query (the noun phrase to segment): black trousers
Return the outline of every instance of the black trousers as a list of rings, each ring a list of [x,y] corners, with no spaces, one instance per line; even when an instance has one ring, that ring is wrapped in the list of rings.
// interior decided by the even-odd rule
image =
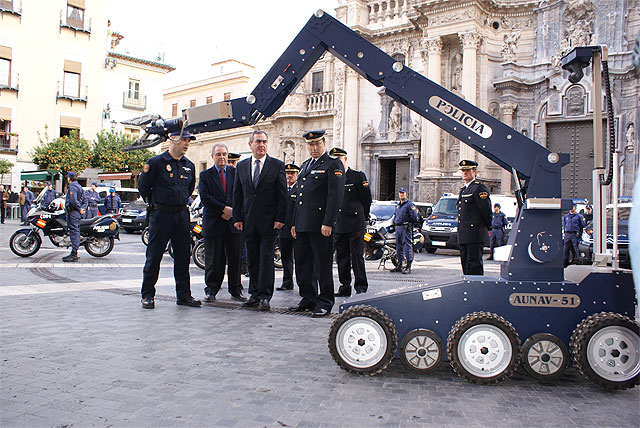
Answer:
[[[490,246],[491,256],[493,256],[493,250],[495,247],[499,247],[503,245],[504,236],[503,231],[501,228],[492,228],[491,231],[490,242]]]
[[[171,240],[174,257],[174,276],[176,284],[176,295],[179,300],[191,296],[190,286],[189,265],[191,254],[189,213],[186,209],[178,212],[171,212],[154,210],[148,211],[149,221],[149,241],[146,251],[146,261],[143,269],[142,298],[153,298],[156,292],[155,287],[159,273],[160,265],[167,243]]]
[[[244,236],[247,248],[247,257],[249,273],[250,278],[248,291],[251,297],[259,299],[265,299],[270,300],[273,294],[275,277],[274,254],[274,248],[277,235],[275,228],[272,232],[263,235],[259,233],[254,229],[253,231],[245,232]]]
[[[1,223],[5,223],[6,211],[6,207],[4,207],[0,205],[0,219]]]
[[[483,243],[470,243],[468,244],[459,244],[461,261],[463,272],[466,275],[484,275],[482,258],[483,250]]]
[[[364,258],[364,229],[353,232],[343,233],[336,235],[335,245],[339,280],[341,285],[339,291],[351,293],[351,270],[353,269],[354,279],[354,288],[358,293],[366,292],[368,288]]]
[[[283,274],[282,287],[285,288],[293,289],[294,253],[294,238],[279,238],[279,244],[283,269]]]
[[[239,295],[242,289],[241,280],[241,256],[243,239],[240,234],[233,234],[226,226],[226,230],[223,235],[215,236],[205,236],[205,294],[210,294],[214,296],[218,293],[221,288],[226,268],[227,276],[228,290],[231,295]]]
[[[295,272],[302,300],[301,304],[308,307],[325,309],[331,311],[334,304],[334,289],[332,269],[333,265],[333,236],[325,237],[319,232],[302,232],[296,234],[295,251]]]

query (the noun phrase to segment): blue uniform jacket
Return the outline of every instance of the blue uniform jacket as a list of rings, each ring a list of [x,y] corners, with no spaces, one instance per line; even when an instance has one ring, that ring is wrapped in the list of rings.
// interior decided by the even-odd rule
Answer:
[[[417,209],[415,205],[411,201],[407,199],[406,201],[397,205],[395,211],[394,224],[398,225],[406,223],[418,223]]]
[[[56,197],[56,192],[53,190],[47,190],[46,189],[45,194],[43,197],[43,203],[45,207],[49,205]]]
[[[491,228],[502,228],[507,226],[507,222],[505,214],[502,212],[497,212],[499,213],[492,212]]]
[[[67,210],[72,211],[79,211],[87,207],[87,202],[84,196],[84,192],[81,186],[76,182],[71,182],[68,187],[66,196],[65,201]]]
[[[149,203],[171,206],[186,206],[189,198],[195,188],[195,166],[185,155],[178,160],[172,158],[168,151],[167,151],[148,160],[144,167],[139,179],[138,189],[141,196]]]
[[[586,227],[585,221],[581,214],[577,213],[574,214],[568,213],[563,216],[562,225],[565,232],[574,232],[579,233],[582,229]]]
[[[87,203],[89,207],[97,207],[100,200],[101,199],[98,192],[90,189],[85,191],[85,198],[87,199]]]
[[[105,209],[107,213],[117,213],[120,209],[122,206],[121,200],[119,196],[116,193],[112,193],[105,197]]]

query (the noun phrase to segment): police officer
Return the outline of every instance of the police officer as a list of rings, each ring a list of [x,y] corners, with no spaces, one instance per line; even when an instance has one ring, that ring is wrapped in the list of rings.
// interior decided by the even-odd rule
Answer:
[[[366,175],[362,172],[347,167],[347,151],[342,148],[334,148],[329,151],[330,156],[340,159],[345,169],[345,187],[343,203],[340,209],[334,233],[336,254],[340,284],[336,297],[347,297],[351,295],[351,272],[352,268],[355,277],[354,288],[357,294],[366,292],[368,287],[364,259],[364,234],[372,200],[369,184]]]
[[[105,209],[107,214],[117,214],[122,207],[121,199],[116,193],[114,187],[110,187],[109,191],[109,195],[105,199]]]
[[[299,167],[294,164],[285,164],[285,174],[288,194],[287,203],[285,224],[279,231],[279,245],[283,270],[283,277],[281,286],[275,289],[281,291],[293,289],[294,250],[294,240],[291,234],[291,230],[293,218],[293,212],[295,208],[297,192],[297,186],[296,182],[298,175]]]
[[[66,176],[68,184],[67,192],[65,202],[65,206],[67,213],[67,218],[70,241],[72,245],[72,249],[70,254],[62,258],[62,262],[76,262],[78,259],[77,253],[80,243],[80,233],[79,226],[80,220],[85,212],[87,204],[82,187],[77,182],[77,174],[71,170]]]
[[[293,219],[292,235],[296,241],[295,246],[295,272],[302,299],[297,306],[289,309],[295,312],[313,311],[313,317],[324,317],[330,313],[334,303],[334,289],[332,269],[333,261],[333,240],[332,233],[336,223],[344,192],[344,168],[342,162],[329,156],[326,152],[325,130],[307,132],[303,136],[306,142],[308,151],[311,157],[301,165],[298,180],[298,194]],[[314,279],[317,274],[317,285]]]
[[[235,169],[236,165],[240,159],[241,155],[236,153],[228,153],[228,165],[234,167]]]
[[[586,205],[585,209],[584,220],[587,224],[593,221],[593,213],[592,206],[590,205]]]
[[[413,225],[418,222],[417,210],[416,206],[408,199],[407,188],[401,187],[398,192],[400,200],[395,210],[394,219],[396,243],[397,259],[398,265],[390,272],[401,272],[408,275],[411,271],[411,267],[413,259],[413,249],[412,245]],[[406,258],[406,266],[403,268],[403,262]]]
[[[563,248],[564,265],[567,266],[570,260],[569,253],[572,250],[575,257],[578,253],[578,237],[582,230],[582,229],[586,227],[586,223],[582,215],[576,212],[577,207],[574,203],[570,211],[570,212],[564,215],[562,221],[562,225],[564,233]]]
[[[465,185],[461,188],[457,202],[458,220],[458,239],[462,267],[464,275],[484,275],[482,256],[484,242],[488,234],[487,230],[491,225],[491,204],[487,187],[476,179],[478,162],[470,160],[461,160],[459,166]]]
[[[35,197],[33,193],[29,188],[28,186],[24,186],[23,193],[24,191],[24,203],[22,207],[22,218],[23,224],[27,224],[28,222],[28,213]]]
[[[499,203],[494,203],[494,211],[492,214],[491,224],[490,243],[490,255],[487,260],[493,260],[493,251],[494,247],[499,247],[503,245],[504,235],[504,227],[506,227],[508,223],[505,214],[501,212],[501,207]]]
[[[47,189],[43,197],[42,204],[43,207],[47,208],[53,200],[55,200],[57,196],[55,191],[53,190],[52,185],[51,183],[47,183]]]
[[[162,257],[168,242],[171,240],[174,256],[174,276],[176,284],[177,305],[199,307],[202,303],[191,296],[189,271],[190,247],[190,219],[187,204],[188,199],[195,189],[195,166],[185,155],[194,136],[183,131],[170,134],[169,147],[167,151],[148,160],[141,173],[138,188],[140,194],[149,205],[148,213],[149,221],[149,241],[147,246],[141,293],[142,308],[154,309],[155,285],[157,281]]]
[[[98,204],[101,198],[100,199],[99,193],[96,191],[97,185],[95,182],[91,184],[91,188],[85,191],[85,197],[87,200],[87,210],[85,214],[85,218],[91,218],[95,217],[99,215]]]

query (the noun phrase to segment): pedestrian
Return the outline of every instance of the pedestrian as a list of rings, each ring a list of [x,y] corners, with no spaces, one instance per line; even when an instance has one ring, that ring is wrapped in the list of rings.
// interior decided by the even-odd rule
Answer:
[[[508,222],[505,215],[501,210],[501,207],[499,203],[495,203],[491,221],[490,244],[490,254],[487,260],[493,260],[494,256],[493,251],[495,247],[499,247],[503,245],[504,237],[504,228],[507,226]]]
[[[565,214],[562,219],[562,225],[564,234],[563,247],[564,267],[568,266],[570,263],[570,256],[569,252],[573,251],[574,258],[578,253],[578,237],[582,230],[587,226],[583,216],[576,211],[578,206],[574,203],[569,213]]]
[[[418,218],[417,207],[408,198],[407,189],[402,187],[398,190],[399,202],[395,209],[394,220],[397,257],[397,266],[390,272],[401,272],[404,274],[410,274],[413,260],[413,248],[412,244],[413,234],[413,225],[418,222]],[[406,258],[406,266],[402,265]]]
[[[42,199],[42,205],[44,208],[48,208],[51,203],[52,202],[56,199],[57,195],[56,191],[53,188],[51,183],[47,183],[47,187],[45,191],[45,193]]]
[[[68,184],[65,202],[65,207],[67,214],[67,221],[70,240],[72,249],[70,254],[62,258],[62,262],[76,262],[79,258],[77,253],[80,243],[80,233],[79,224],[85,212],[87,204],[82,187],[77,181],[77,174],[71,170],[66,176]]]
[[[251,157],[238,162],[234,185],[233,206],[233,216],[234,226],[243,233],[247,248],[249,276],[249,299],[244,303],[245,307],[259,306],[262,311],[270,311],[270,301],[273,295],[275,278],[274,249],[278,231],[284,224],[286,213],[286,182],[283,162],[268,155],[268,135],[263,131],[253,131],[248,144],[252,152]]]
[[[26,196],[25,189],[24,186],[19,194],[18,202],[20,207],[21,221],[22,225],[26,224],[26,217],[25,206]]]
[[[366,225],[369,215],[372,199],[368,181],[365,173],[347,167],[347,150],[340,148],[334,148],[330,150],[329,155],[338,158],[342,163],[345,169],[344,195],[334,232],[334,240],[340,285],[335,297],[347,297],[351,295],[351,272],[353,269],[354,282],[353,287],[357,294],[365,293],[368,288],[364,258],[364,236]]]
[[[9,194],[8,193],[5,189],[3,185],[0,185],[1,201],[0,212],[0,216],[1,224],[5,223],[6,210],[7,206],[7,202],[9,198]]]
[[[205,302],[211,303],[216,301],[216,295],[221,288],[226,269],[227,275],[228,290],[232,299],[243,302],[248,300],[242,293],[240,266],[242,240],[241,233],[232,225],[232,205],[233,188],[236,171],[234,167],[227,165],[228,150],[226,144],[217,143],[213,145],[211,155],[215,165],[200,173],[198,187],[201,204],[204,208],[203,213],[203,232],[205,248]]]
[[[157,281],[162,257],[169,241],[171,241],[174,257],[174,275],[176,286],[176,305],[195,307],[201,306],[201,302],[192,297],[190,287],[189,265],[191,249],[190,234],[190,218],[187,202],[195,187],[195,166],[186,156],[190,142],[196,138],[185,131],[170,133],[168,150],[148,160],[143,168],[138,185],[138,189],[142,198],[148,203],[149,236],[141,290],[141,302],[144,309],[154,309],[155,285]]]
[[[85,191],[85,197],[88,203],[87,210],[84,217],[89,219],[100,215],[99,214],[98,205],[101,199],[99,194],[96,189],[97,189],[97,183],[93,182],[91,185],[90,189]],[[106,205],[106,199],[105,202]]]
[[[32,203],[34,199],[34,195],[29,188],[25,185],[21,193],[19,201],[21,206],[22,224],[28,224],[28,213],[31,207]]]
[[[108,196],[105,197],[104,206],[105,204],[105,210],[107,214],[115,214],[119,213],[119,212],[122,207],[121,199],[117,194],[114,187],[110,187]]]
[[[593,219],[593,213],[592,206],[590,205],[586,205],[585,210],[585,214],[583,217],[586,224],[591,223],[592,223]]]
[[[275,289],[280,291],[293,290],[294,253],[294,240],[291,234],[291,229],[293,218],[293,213],[297,199],[297,187],[296,182],[298,175],[299,167],[294,164],[285,164],[285,175],[288,195],[287,202],[286,215],[284,225],[279,231],[279,245],[281,257],[281,261],[283,266],[283,277],[281,286]]]
[[[458,163],[465,184],[461,189],[457,200],[458,222],[458,240],[462,268],[464,275],[484,275],[482,258],[484,243],[488,235],[488,230],[491,226],[491,205],[488,188],[476,179],[478,163],[472,160],[463,160]]]
[[[297,182],[298,186],[298,194],[293,216],[292,236],[295,240],[295,272],[302,300],[296,306],[289,309],[294,312],[313,311],[312,317],[323,317],[329,315],[334,304],[333,263],[333,232],[344,195],[344,168],[342,162],[329,156],[326,150],[325,130],[314,130],[303,134],[310,157],[301,166]]]

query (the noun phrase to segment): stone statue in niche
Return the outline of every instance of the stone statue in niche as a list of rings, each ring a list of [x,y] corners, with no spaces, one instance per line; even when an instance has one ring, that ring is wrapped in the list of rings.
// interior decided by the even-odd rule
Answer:
[[[521,35],[520,31],[516,31],[509,34],[505,34],[503,38],[502,51],[501,50],[502,56],[504,61],[515,61],[517,58],[516,51],[517,43]]]
[[[293,142],[289,141],[284,144],[283,150],[282,148],[283,156],[283,161],[286,165],[287,164],[295,163],[295,148],[293,144]]]
[[[574,87],[567,92],[567,116],[579,116],[584,114],[584,99],[582,91],[579,87]]]
[[[626,135],[626,146],[625,148],[628,153],[633,153],[634,149],[635,135],[635,128],[633,123],[630,123],[627,128]]]
[[[454,66],[452,76],[452,80],[451,89],[459,92],[462,91],[462,56],[459,52],[454,57]]]
[[[421,124],[422,120],[420,117],[413,119],[413,125],[411,131],[411,136],[414,138],[421,138],[422,128]]]
[[[401,110],[397,102],[393,102],[393,106],[390,112],[389,119],[389,124],[388,128],[389,132],[400,132],[401,128],[402,115]]]

